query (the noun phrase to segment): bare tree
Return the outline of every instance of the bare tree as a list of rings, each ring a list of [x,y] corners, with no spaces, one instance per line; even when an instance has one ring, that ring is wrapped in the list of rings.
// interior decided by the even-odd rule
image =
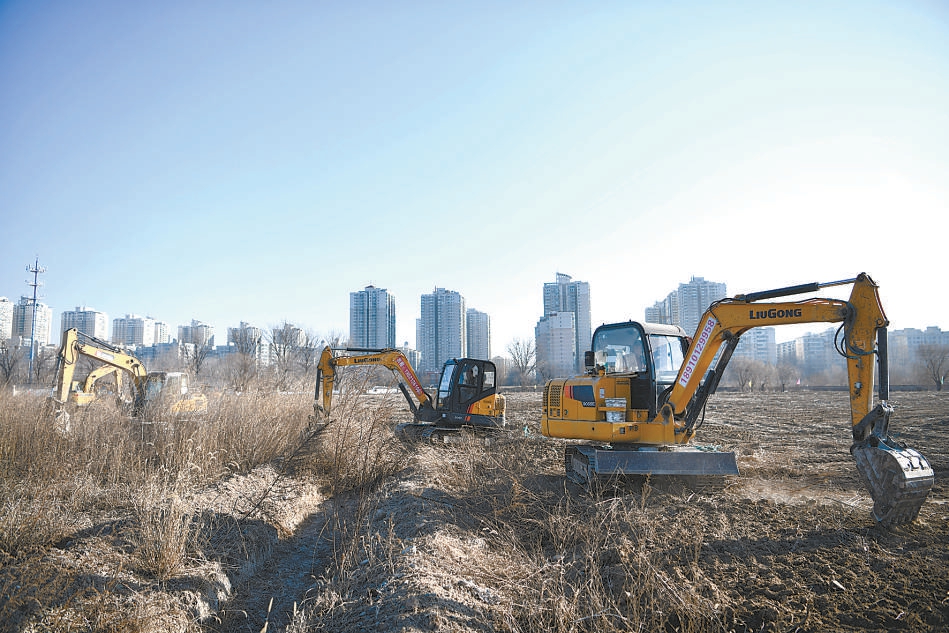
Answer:
[[[949,345],[920,345],[917,350],[917,358],[924,368],[927,378],[933,381],[936,387],[937,391],[941,391],[947,377],[949,377]]]
[[[296,364],[296,359],[303,342],[304,334],[301,329],[286,321],[285,321],[277,327],[271,329],[270,347],[272,364],[275,378],[275,385],[278,390],[286,390],[292,380],[293,369]]]
[[[533,339],[523,340],[516,338],[509,343],[506,349],[512,361],[513,376],[520,386],[524,386],[530,383],[533,379],[536,367],[536,349]]]
[[[251,327],[234,329],[232,343],[235,349],[228,359],[228,372],[231,384],[235,391],[242,392],[246,391],[252,382],[258,375],[259,356],[263,337],[259,329]]]
[[[348,342],[348,336],[340,330],[331,330],[323,337],[326,345],[328,345],[333,348],[345,346]]]
[[[6,339],[0,339],[0,387],[5,387],[11,384],[15,378],[21,361],[23,356],[21,348],[11,345]]]
[[[51,379],[56,364],[57,352],[54,348],[38,346],[35,352],[33,362],[33,382],[40,384],[48,383]]]
[[[308,377],[315,365],[322,349],[320,343],[322,339],[315,334],[312,330],[305,330],[303,333],[303,339],[297,355],[297,361],[304,377]]]
[[[213,350],[211,343],[210,341],[203,343],[185,343],[181,345],[182,349],[182,358],[189,373],[195,378],[199,376],[204,366],[206,361]]]
[[[731,377],[735,385],[740,391],[744,392],[746,388],[754,388],[754,378],[755,372],[754,361],[750,359],[741,357],[731,359],[727,366],[726,371]]]
[[[776,371],[776,377],[782,391],[786,391],[788,385],[794,383],[799,382],[800,378],[800,371],[794,364],[785,361],[778,364],[775,369]]]

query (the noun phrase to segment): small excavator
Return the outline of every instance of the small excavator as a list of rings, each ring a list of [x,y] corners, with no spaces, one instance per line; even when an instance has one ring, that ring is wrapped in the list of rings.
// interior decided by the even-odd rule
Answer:
[[[886,317],[880,302],[877,284],[864,272],[855,278],[827,283],[813,283],[741,295],[716,301],[707,309],[691,339],[677,326],[632,322],[602,325],[594,331],[591,350],[585,353],[586,376],[547,381],[543,394],[542,433],[549,437],[586,440],[592,443],[567,445],[564,458],[568,478],[584,484],[615,475],[647,475],[721,478],[739,473],[734,453],[702,449],[690,443],[703,420],[708,397],[714,393],[742,334],[755,327],[822,322],[841,323],[836,336],[837,351],[846,359],[853,442],[850,451],[874,503],[872,514],[877,523],[888,526],[913,522],[935,481],[931,465],[921,453],[893,439],[888,432],[890,417]],[[814,298],[792,302],[768,302],[764,300],[815,292],[823,288],[852,284],[849,300]],[[874,362],[879,369],[879,401],[873,406]]]
[[[408,403],[415,421],[398,425],[395,430],[396,436],[404,440],[422,440],[440,442],[449,442],[464,430],[495,432],[505,426],[505,397],[497,391],[497,370],[492,361],[468,358],[450,359],[444,363],[434,400],[427,392],[404,354],[397,349],[341,348],[335,350],[328,346],[323,349],[318,365],[314,404],[315,417],[322,420],[329,417],[337,368],[345,366],[383,366],[397,375],[399,388]]]
[[[131,402],[131,414],[133,418],[141,418],[146,412],[147,407],[158,406],[174,415],[200,415],[207,412],[208,402],[206,395],[189,391],[187,374],[179,372],[148,372],[140,360],[119,347],[71,328],[63,332],[61,345],[58,353],[56,377],[49,403],[52,414],[63,428],[67,430],[69,417],[66,406],[84,407],[97,400],[102,378],[114,377],[116,398],[121,399],[123,394],[123,374],[131,378],[132,393]],[[73,380],[80,358],[86,358],[96,364],[83,381]]]

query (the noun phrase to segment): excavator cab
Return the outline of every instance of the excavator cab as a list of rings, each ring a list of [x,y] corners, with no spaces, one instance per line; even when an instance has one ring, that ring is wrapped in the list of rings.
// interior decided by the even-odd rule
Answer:
[[[492,428],[504,425],[503,399],[497,395],[497,372],[494,363],[488,360],[463,358],[449,360],[444,364],[438,385],[435,407],[440,422],[454,425]]]
[[[206,414],[209,402],[204,394],[189,392],[188,375],[182,372],[150,372],[146,377],[144,385],[144,403],[148,405],[160,405],[162,410],[167,410],[174,415]]]
[[[622,382],[629,384],[628,409],[647,411],[650,419],[657,414],[662,394],[672,387],[688,346],[688,340],[680,327],[630,321],[628,322],[603,325],[597,328],[593,336],[592,349],[585,353],[585,367],[589,375],[622,376]]]

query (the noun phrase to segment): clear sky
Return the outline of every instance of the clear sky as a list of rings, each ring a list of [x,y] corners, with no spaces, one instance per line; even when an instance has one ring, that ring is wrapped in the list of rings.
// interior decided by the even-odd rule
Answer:
[[[499,355],[513,338],[531,338],[542,309],[542,286],[561,272],[590,283],[593,323],[643,318],[644,310],[694,275],[727,284],[728,294],[849,278],[864,270],[877,280],[892,329],[949,325],[949,297],[946,292],[949,197],[949,4],[942,2],[476,2],[52,2],[0,1],[0,294],[14,299],[28,292],[26,265],[40,259],[43,301],[52,307],[57,328],[61,312],[85,304],[115,317],[134,312],[177,325],[196,319],[213,324],[220,338],[241,320],[265,327],[287,320],[320,333],[348,332],[348,294],[373,283],[396,296],[399,342],[414,344],[420,295],[439,287],[457,291],[492,319],[493,352]]]

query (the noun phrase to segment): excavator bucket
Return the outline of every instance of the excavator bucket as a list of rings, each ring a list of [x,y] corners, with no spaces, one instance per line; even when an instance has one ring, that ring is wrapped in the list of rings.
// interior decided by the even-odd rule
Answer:
[[[877,522],[885,526],[891,526],[910,523],[915,520],[934,482],[934,473],[927,459],[916,450],[902,446],[890,438],[878,438],[872,435],[869,439],[852,445],[851,453],[874,502],[872,513]]]
[[[887,431],[892,408],[886,402],[881,402],[854,427],[854,442],[850,449],[860,473],[874,501],[872,513],[876,521],[885,526],[892,526],[910,523],[915,520],[934,482],[934,473],[928,460],[920,453],[891,438]]]

